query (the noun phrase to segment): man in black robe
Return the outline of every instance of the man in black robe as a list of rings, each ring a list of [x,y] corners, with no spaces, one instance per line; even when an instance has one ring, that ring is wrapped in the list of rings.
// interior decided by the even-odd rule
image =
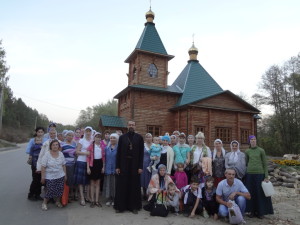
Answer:
[[[144,146],[144,142],[143,137],[139,134],[135,132],[135,121],[129,121],[127,125],[128,129],[128,133],[120,136],[117,149],[116,166],[116,192],[115,196],[114,207],[117,213],[127,210],[131,211],[136,215],[142,206],[141,191],[140,175],[142,172],[143,164]]]

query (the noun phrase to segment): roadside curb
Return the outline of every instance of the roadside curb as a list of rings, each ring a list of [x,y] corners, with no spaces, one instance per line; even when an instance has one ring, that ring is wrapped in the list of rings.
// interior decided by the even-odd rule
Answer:
[[[0,148],[0,152],[8,151],[14,149],[20,148],[20,146],[16,145],[17,146],[8,147]]]

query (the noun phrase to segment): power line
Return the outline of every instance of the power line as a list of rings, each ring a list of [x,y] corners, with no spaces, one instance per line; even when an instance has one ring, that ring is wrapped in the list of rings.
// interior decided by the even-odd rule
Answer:
[[[66,109],[80,112],[81,110],[68,107],[59,105],[57,104],[52,103],[42,100],[30,97],[20,93],[16,92],[13,93],[15,93],[22,97],[23,97],[36,101],[47,104],[57,107]]]

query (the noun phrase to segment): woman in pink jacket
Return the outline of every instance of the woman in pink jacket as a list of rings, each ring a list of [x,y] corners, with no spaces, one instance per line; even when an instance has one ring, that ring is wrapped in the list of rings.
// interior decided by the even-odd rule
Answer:
[[[104,173],[105,153],[105,148],[101,142],[101,133],[97,132],[96,132],[94,136],[94,140],[87,150],[90,154],[87,157],[87,174],[89,175],[90,181],[90,185],[91,203],[90,207],[94,209],[95,206],[102,207],[102,206],[99,201],[100,183],[101,173]]]

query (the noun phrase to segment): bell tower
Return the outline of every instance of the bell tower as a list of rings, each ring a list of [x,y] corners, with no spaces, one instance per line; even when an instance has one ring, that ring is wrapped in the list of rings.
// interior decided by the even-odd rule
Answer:
[[[167,88],[169,71],[168,70],[168,61],[174,57],[174,56],[168,54],[164,46],[156,29],[154,22],[155,15],[151,9],[145,14],[146,20],[145,27],[135,48],[125,61],[127,63],[129,63],[128,81],[128,85],[134,85],[153,86],[163,88]]]

